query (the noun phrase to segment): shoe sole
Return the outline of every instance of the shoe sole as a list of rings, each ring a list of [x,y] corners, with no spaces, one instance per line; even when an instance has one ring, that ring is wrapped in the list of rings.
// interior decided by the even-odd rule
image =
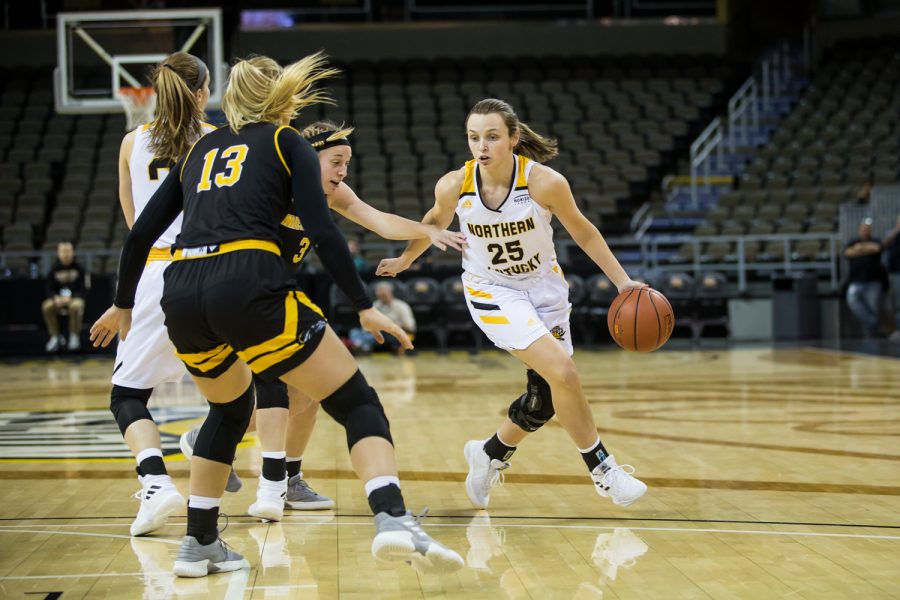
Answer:
[[[141,536],[146,535],[165,526],[168,517],[179,510],[184,509],[185,505],[185,501],[183,497],[179,495],[171,495],[158,509],[153,519],[143,527],[135,527],[134,522],[130,530],[131,536]]]
[[[248,510],[248,514],[257,518],[268,521],[281,521],[283,518],[283,508],[276,505],[267,505],[259,506],[255,502]]]
[[[243,483],[232,467],[232,470],[227,481],[225,491],[231,493],[237,493],[242,487]],[[183,434],[179,440],[179,446],[182,453],[189,461],[192,458],[193,450],[187,443],[187,435]]]
[[[643,490],[638,494],[629,499],[622,501],[617,501],[610,497],[615,505],[623,507],[627,507],[629,506],[639,499],[647,492],[647,488],[645,484]]]
[[[335,506],[334,500],[328,499],[329,500],[315,501],[285,501],[285,508],[296,510],[321,510],[330,509]]]
[[[220,563],[212,563],[208,560],[204,560],[193,562],[176,561],[173,568],[173,572],[177,577],[195,578],[204,577],[210,574],[234,571],[251,567],[245,558],[237,561],[224,561]]]
[[[424,555],[416,551],[411,534],[406,532],[396,531],[378,535],[373,541],[372,548],[372,554],[378,560],[385,563],[391,563],[404,562],[410,564],[419,574],[442,574],[455,572],[463,566],[464,562],[458,554],[447,549],[442,549],[435,544],[431,544]]]
[[[489,502],[489,497],[482,503],[480,503],[474,493],[472,483],[473,457],[472,458],[470,447],[474,446],[472,442],[467,442],[464,448],[464,453],[468,466],[468,471],[465,483],[466,492],[470,501],[475,508],[482,509],[487,509]]]

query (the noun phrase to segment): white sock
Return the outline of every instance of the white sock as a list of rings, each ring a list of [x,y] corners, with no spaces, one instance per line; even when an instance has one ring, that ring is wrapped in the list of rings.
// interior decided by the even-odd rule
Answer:
[[[286,456],[286,462],[298,462],[302,460],[304,456],[291,457],[293,456]]]
[[[148,448],[141,451],[137,454],[135,458],[138,465],[144,460],[150,457],[156,456],[162,458],[163,456],[161,449],[157,448]]]
[[[287,456],[285,451],[271,452],[262,451],[261,454],[262,458],[279,459],[283,459]]]
[[[393,484],[400,488],[400,482],[398,476],[377,476],[365,482],[364,487],[366,495],[369,496],[374,491],[383,487]]]
[[[598,435],[594,443],[589,446],[588,448],[584,449],[578,448],[578,451],[583,454],[590,452],[595,449],[596,449],[599,444],[600,444],[600,440],[599,435]]]
[[[515,446],[517,445],[508,443],[501,438],[499,430],[498,432],[497,430],[496,435],[497,437],[500,442],[501,443],[506,446],[514,448],[517,447]]]
[[[221,498],[215,498],[191,495],[190,494],[188,505],[190,508],[194,508],[207,510],[220,507],[221,502]]]

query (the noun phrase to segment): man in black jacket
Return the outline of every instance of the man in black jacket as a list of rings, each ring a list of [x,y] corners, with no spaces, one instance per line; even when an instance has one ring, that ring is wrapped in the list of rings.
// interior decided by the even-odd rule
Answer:
[[[75,252],[71,242],[64,241],[58,244],[58,259],[47,276],[47,298],[42,304],[42,310],[45,322],[51,337],[46,345],[47,352],[54,352],[67,346],[70,351],[81,350],[80,336],[85,306],[84,297],[86,286],[85,280],[86,274],[84,269],[75,259]],[[69,319],[69,331],[68,346],[65,338],[61,333],[58,319],[59,315],[67,312]]]
[[[865,326],[867,334],[873,336],[878,335],[879,311],[884,273],[880,257],[883,248],[881,242],[872,236],[872,220],[867,218],[859,226],[859,236],[848,243],[844,252],[849,264],[849,285],[847,291],[847,303],[852,313]]]

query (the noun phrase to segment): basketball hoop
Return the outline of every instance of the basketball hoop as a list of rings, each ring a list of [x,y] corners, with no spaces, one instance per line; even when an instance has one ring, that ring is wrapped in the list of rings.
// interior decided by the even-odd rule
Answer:
[[[117,95],[123,107],[127,118],[126,129],[129,131],[142,124],[151,122],[155,116],[156,98],[156,94],[151,87],[121,87]]]

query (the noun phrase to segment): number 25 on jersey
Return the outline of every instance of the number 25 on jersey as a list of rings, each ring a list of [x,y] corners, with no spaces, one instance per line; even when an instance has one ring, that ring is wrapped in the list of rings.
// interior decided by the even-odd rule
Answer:
[[[197,192],[210,190],[214,181],[216,186],[220,188],[233,186],[240,178],[243,166],[248,150],[248,145],[241,144],[228,147],[220,152],[221,158],[227,160],[223,170],[217,172],[213,179],[213,172],[214,164],[219,153],[219,148],[214,148],[205,154],[200,180],[197,186]]]

